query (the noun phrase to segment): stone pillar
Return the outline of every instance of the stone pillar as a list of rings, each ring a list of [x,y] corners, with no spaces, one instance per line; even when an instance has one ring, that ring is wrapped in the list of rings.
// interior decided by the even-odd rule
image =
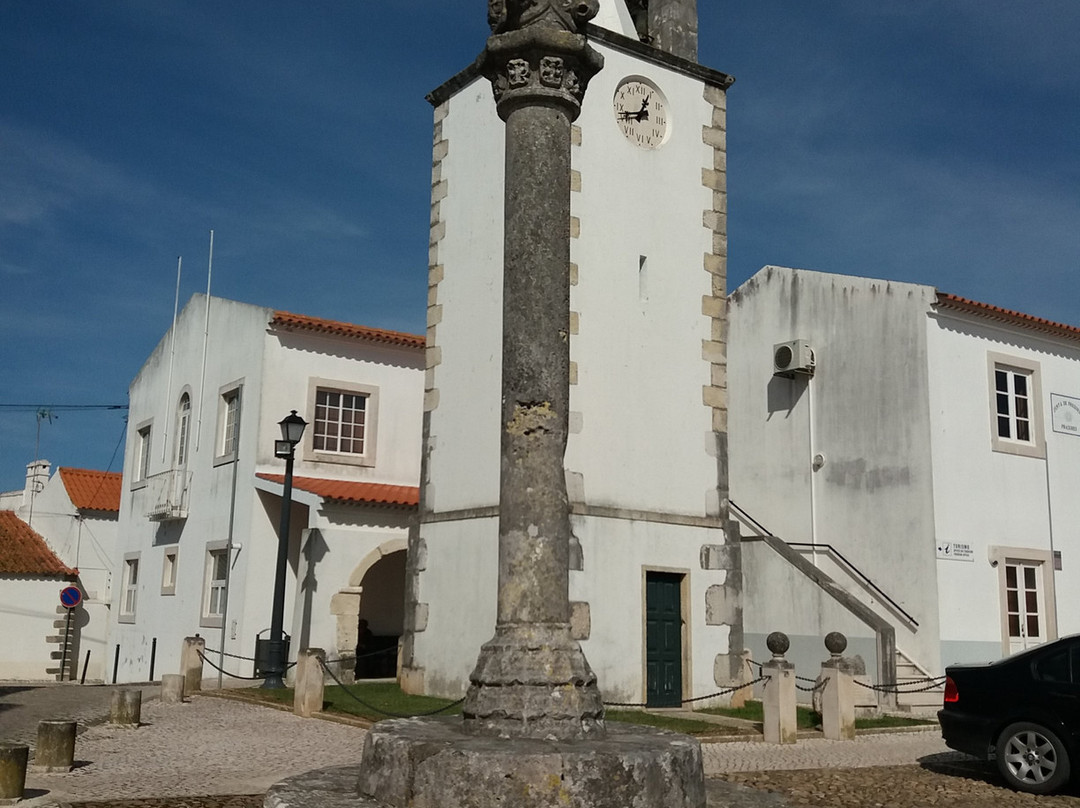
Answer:
[[[22,799],[24,792],[29,749],[28,745],[9,742],[0,742],[0,805],[11,805]]]
[[[168,704],[179,704],[184,702],[186,677],[182,674],[163,674],[161,680],[161,702]]]
[[[513,737],[572,739],[603,733],[603,707],[595,676],[570,631],[568,584],[570,526],[564,462],[568,425],[569,391],[570,133],[589,79],[602,67],[602,58],[589,47],[579,29],[598,12],[598,0],[493,1],[488,6],[493,32],[483,57],[483,72],[492,82],[498,113],[506,125],[505,170],[501,456],[498,592],[496,635],[481,648],[462,712],[469,731]]]
[[[110,705],[110,714],[109,723],[137,727],[141,719],[141,708],[142,692],[137,689],[121,689],[113,692]]]
[[[826,681],[822,689],[821,702],[822,726],[824,737],[833,740],[855,740],[855,695],[854,672],[850,663],[841,656],[848,645],[846,638],[841,632],[830,632],[825,639],[825,645],[830,654],[830,658],[821,664],[821,679]]]
[[[764,682],[763,701],[764,720],[763,725],[764,739],[765,743],[784,744],[793,744],[797,741],[796,677],[794,665],[785,659],[784,655],[791,645],[787,635],[780,632],[773,632],[767,638],[767,646],[773,655],[772,659],[763,665],[763,675],[770,677]]]
[[[325,651],[319,648],[307,648],[299,652],[295,672],[294,695],[294,714],[307,718],[322,710],[324,697],[324,675],[323,664],[326,658]]]
[[[200,691],[203,675],[203,660],[201,655],[205,653],[205,639],[196,636],[184,638],[181,654],[180,673],[185,677],[184,692],[188,694]]]
[[[77,725],[77,721],[64,719],[39,721],[33,767],[36,771],[49,772],[69,772],[73,767]]]

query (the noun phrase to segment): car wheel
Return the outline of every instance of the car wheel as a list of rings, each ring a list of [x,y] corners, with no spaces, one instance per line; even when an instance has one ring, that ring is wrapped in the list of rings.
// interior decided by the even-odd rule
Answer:
[[[1058,789],[1067,783],[1070,777],[1070,761],[1065,747],[1055,733],[1037,724],[1024,722],[1019,722],[1006,727],[998,738],[996,749],[996,760],[999,771],[1011,787],[1029,793],[1044,794]]]

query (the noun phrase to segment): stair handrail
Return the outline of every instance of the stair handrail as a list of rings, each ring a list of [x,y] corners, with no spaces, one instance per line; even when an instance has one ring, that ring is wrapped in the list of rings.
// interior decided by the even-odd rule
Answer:
[[[728,500],[729,509],[738,518],[758,530],[760,539],[789,563],[805,575],[838,603],[872,629],[875,633],[877,658],[877,673],[880,682],[896,682],[896,653],[895,630],[892,624],[844,588],[825,572],[812,564],[786,542],[773,534],[732,501]],[[878,692],[879,708],[896,709],[896,693]]]
[[[839,560],[849,573],[869,588],[884,601],[895,611],[914,627],[918,628],[919,624],[915,618],[886,593],[853,563],[830,543],[802,542],[790,542],[780,539],[792,547],[804,547],[816,550],[823,548]],[[740,519],[744,519],[755,529],[762,533],[779,539],[745,511],[735,503],[729,500],[729,506],[736,512]]]

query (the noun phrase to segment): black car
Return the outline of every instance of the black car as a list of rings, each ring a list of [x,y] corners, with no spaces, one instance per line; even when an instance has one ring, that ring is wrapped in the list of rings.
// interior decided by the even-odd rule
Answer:
[[[1080,635],[1074,635],[1015,654],[993,663],[948,666],[943,708],[938,713],[943,737],[948,747],[988,760],[994,760],[1007,783],[1018,790],[1040,794],[1057,790],[1069,782],[1074,763],[1080,762]]]

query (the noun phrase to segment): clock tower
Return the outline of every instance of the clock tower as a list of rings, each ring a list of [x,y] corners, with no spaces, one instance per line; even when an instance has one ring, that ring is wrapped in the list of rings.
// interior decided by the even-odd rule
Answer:
[[[708,695],[730,684],[740,673],[742,647],[741,572],[736,533],[727,526],[726,267],[726,99],[731,77],[697,64],[696,0],[601,0],[599,14],[588,28],[589,44],[603,55],[605,67],[591,81],[572,131],[569,306],[570,420],[564,463],[571,516],[570,624],[597,676],[604,700],[665,706]],[[409,542],[401,685],[410,691],[452,697],[463,696],[478,648],[494,631],[498,569],[503,251],[504,128],[496,113],[489,83],[473,65],[429,94],[435,109],[432,186],[424,442],[420,513]]]

